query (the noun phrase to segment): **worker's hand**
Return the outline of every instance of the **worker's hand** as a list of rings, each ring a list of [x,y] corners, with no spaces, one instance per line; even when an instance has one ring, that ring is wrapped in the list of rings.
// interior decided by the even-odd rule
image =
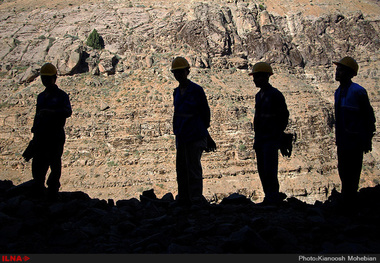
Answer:
[[[205,150],[207,152],[216,151],[216,147],[217,149],[215,141],[212,139],[210,135],[208,135],[207,140],[207,146]]]
[[[368,136],[364,141],[363,149],[364,153],[367,153],[372,151],[372,142],[373,134],[372,134]]]
[[[365,154],[366,153],[373,151],[372,150],[372,145],[371,141],[365,145],[363,150]]]

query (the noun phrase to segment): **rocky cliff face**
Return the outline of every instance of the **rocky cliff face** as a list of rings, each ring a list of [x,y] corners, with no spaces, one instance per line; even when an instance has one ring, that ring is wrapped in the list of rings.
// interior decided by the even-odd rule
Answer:
[[[289,196],[296,196],[308,201],[325,200],[334,188],[340,189],[336,166],[333,119],[333,94],[335,89],[333,61],[347,55],[355,56],[360,65],[359,76],[354,80],[366,87],[378,120],[379,116],[379,17],[366,10],[323,13],[316,16],[294,11],[281,15],[271,11],[274,7],[269,0],[265,4],[253,1],[197,2],[183,3],[179,1],[146,3],[139,1],[109,1],[84,3],[80,6],[68,5],[58,2],[55,8],[48,5],[34,8],[10,8],[4,3],[0,12],[1,104],[0,118],[3,124],[0,129],[2,179],[12,179],[16,184],[31,179],[30,165],[23,162],[20,156],[30,137],[36,95],[43,90],[37,72],[44,61],[52,61],[59,70],[58,85],[70,94],[74,113],[66,124],[67,141],[63,159],[64,165],[62,181],[63,190],[82,190],[95,197],[120,199],[138,196],[144,190],[153,188],[158,195],[176,191],[174,138],[171,129],[172,107],[172,91],[176,84],[169,70],[169,65],[173,57],[184,54],[192,63],[191,79],[205,88],[212,112],[211,133],[218,145],[218,152],[204,155],[205,196],[213,203],[232,193],[241,193],[255,201],[263,198],[253,151],[253,132],[254,96],[257,91],[247,74],[252,64],[258,61],[270,61],[276,71],[270,82],[284,93],[290,113],[289,131],[298,134],[292,158],[280,158],[279,174],[282,191]],[[365,156],[361,186],[373,186],[379,183],[379,134],[374,137],[373,152]],[[88,36],[95,28],[104,39],[104,50],[94,50],[85,44]],[[380,8],[375,2],[373,9]]]
[[[29,12],[2,10],[2,48],[1,55],[3,69],[39,65],[43,61],[51,61],[57,65],[61,76],[90,70],[94,66],[100,67],[102,72],[112,72],[112,68],[117,66],[119,71],[129,68],[139,68],[167,62],[151,56],[156,55],[168,56],[180,52],[185,53],[191,58],[193,65],[203,68],[238,68],[247,69],[249,64],[259,60],[295,67],[319,66],[330,65],[333,59],[340,58],[342,54],[354,54],[359,61],[367,61],[378,51],[379,39],[377,18],[365,19],[365,15],[359,10],[355,13],[345,14],[339,13],[325,14],[319,17],[306,17],[302,12],[283,16],[276,16],[268,12],[263,5],[249,1],[239,1],[229,4],[194,2],[176,7],[158,5],[151,7],[130,3],[118,3],[114,2],[82,5],[77,7],[58,9],[38,8]],[[105,50],[97,52],[88,48],[85,44],[87,38],[92,29],[97,29],[105,41]],[[25,78],[19,81],[29,81]]]

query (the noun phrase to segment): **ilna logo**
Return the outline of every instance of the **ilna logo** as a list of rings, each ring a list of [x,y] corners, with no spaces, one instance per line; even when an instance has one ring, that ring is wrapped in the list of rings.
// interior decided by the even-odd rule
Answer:
[[[19,255],[3,255],[2,258],[2,262],[25,262],[29,260],[30,258],[27,256],[23,256],[23,257]]]

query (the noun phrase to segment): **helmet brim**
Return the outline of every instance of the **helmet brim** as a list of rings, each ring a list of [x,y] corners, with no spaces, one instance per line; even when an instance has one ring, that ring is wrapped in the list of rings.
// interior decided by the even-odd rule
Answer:
[[[271,72],[266,72],[260,71],[262,72],[252,72],[247,75],[252,76],[257,73],[266,73],[270,75],[270,76],[274,74]]]
[[[49,74],[45,73],[43,74],[39,74],[42,76],[55,76],[58,74],[56,73],[52,74],[54,73]]]
[[[171,70],[172,72],[177,70],[188,69],[191,67],[187,66],[182,66],[184,67],[180,67],[172,68]]]

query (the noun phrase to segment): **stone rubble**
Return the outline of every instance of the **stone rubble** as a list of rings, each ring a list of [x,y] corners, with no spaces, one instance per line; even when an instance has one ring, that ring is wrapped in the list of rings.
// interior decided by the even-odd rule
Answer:
[[[380,252],[380,203],[380,186],[361,189],[358,196],[357,203],[346,206],[339,205],[340,195],[335,191],[326,203],[317,202],[313,205],[307,204],[293,197],[286,199],[280,206],[265,206],[254,203],[244,196],[236,193],[226,198],[219,204],[202,203],[186,207],[179,206],[175,201],[172,194],[168,193],[159,200],[153,190],[144,191],[139,200],[134,198],[119,201],[92,199],[84,192],[61,192],[59,200],[54,202],[44,198],[31,195],[29,182],[15,187],[11,181],[0,181],[0,250],[4,254],[180,254],[308,254],[348,253],[353,254],[375,254]]]

